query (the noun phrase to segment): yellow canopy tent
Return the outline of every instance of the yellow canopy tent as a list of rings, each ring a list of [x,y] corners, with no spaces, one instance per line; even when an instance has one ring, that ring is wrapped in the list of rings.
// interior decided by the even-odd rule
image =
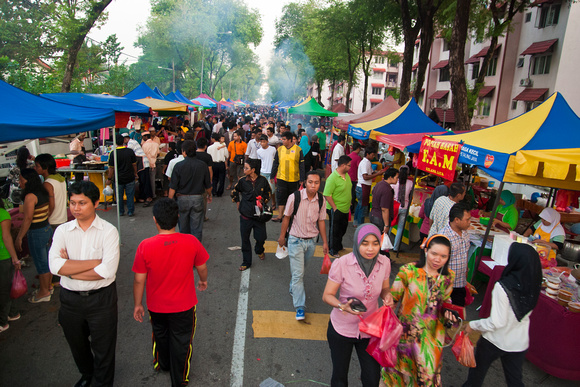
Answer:
[[[166,112],[187,112],[187,105],[171,102],[153,98],[148,97],[142,99],[134,100],[140,103],[149,107],[153,110],[159,112],[161,111]]]

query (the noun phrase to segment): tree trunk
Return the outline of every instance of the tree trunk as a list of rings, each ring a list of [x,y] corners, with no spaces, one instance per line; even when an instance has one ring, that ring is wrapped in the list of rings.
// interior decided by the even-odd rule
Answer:
[[[322,88],[324,84],[324,80],[320,81],[318,81],[316,82],[317,88],[317,100],[320,105],[323,106],[321,99],[322,89]]]
[[[450,45],[450,58],[449,62],[451,87],[453,95],[453,108],[455,115],[455,129],[461,131],[470,130],[470,122],[468,108],[467,91],[464,66],[465,44],[467,37],[470,9],[472,0],[457,1],[457,5]]]
[[[335,93],[336,81],[334,78],[331,82],[331,103],[329,107],[330,108],[331,108],[335,97]]]
[[[61,87],[61,92],[69,92],[71,87],[74,68],[76,64],[78,54],[87,35],[106,7],[110,4],[112,0],[102,0],[97,2],[93,3],[91,10],[87,14],[87,18],[76,28],[76,37],[72,42],[71,46],[66,49],[67,53],[67,62],[65,68],[65,72]]]
[[[417,75],[414,93],[413,93],[415,100],[418,100],[424,83],[426,70],[429,63],[429,56],[434,37],[434,28],[432,15],[428,15],[421,23],[421,43],[418,61]]]
[[[362,108],[362,112],[365,112],[367,107],[368,82],[371,62],[373,57],[372,42],[374,33],[371,30],[368,43],[369,43],[368,52],[368,60],[365,54],[365,44],[361,41],[361,53],[363,73],[364,78],[363,95]]]
[[[350,108],[350,95],[352,91],[356,71],[360,63],[361,58],[359,52],[357,56],[356,61],[354,61],[351,55],[352,49],[351,45],[347,41],[347,48],[348,68],[349,76],[347,92],[346,96],[345,111],[348,111]]]
[[[413,54],[415,43],[419,30],[418,24],[412,25],[412,20],[409,7],[408,0],[395,0],[400,7],[401,11],[401,18],[404,37],[404,43],[405,43],[403,55],[403,61],[399,101],[399,106],[405,104],[410,98],[411,80],[413,63]]]

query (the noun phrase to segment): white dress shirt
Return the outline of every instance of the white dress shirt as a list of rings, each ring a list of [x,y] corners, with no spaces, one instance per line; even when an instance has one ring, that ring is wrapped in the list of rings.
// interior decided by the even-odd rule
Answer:
[[[345,155],[344,147],[339,143],[334,147],[334,149],[332,153],[331,167],[332,171],[335,171],[338,167],[338,160],[341,156]]]
[[[76,219],[59,226],[54,233],[52,245],[49,252],[49,266],[52,274],[58,275],[60,270],[67,260],[60,256],[61,249],[66,249],[69,260],[83,260],[102,259],[102,263],[95,267],[94,271],[104,279],[91,281],[73,279],[62,275],[60,283],[63,288],[74,291],[85,291],[94,290],[106,287],[115,281],[120,256],[118,231],[113,225],[103,220],[97,214],[91,225],[86,231],[82,230]]]
[[[171,175],[175,165],[179,162],[184,160],[184,156],[183,155],[179,155],[178,157],[171,160],[170,161],[167,167],[165,174],[168,178],[171,178]]]
[[[227,161],[229,154],[227,147],[224,143],[215,142],[215,143],[211,145],[207,148],[207,152],[212,158],[213,163],[217,162],[223,162]],[[217,148],[222,147],[221,150]]]
[[[247,157],[253,159],[258,159],[257,152],[261,147],[260,143],[255,140],[256,139],[251,139],[247,144],[247,148],[246,153]]]

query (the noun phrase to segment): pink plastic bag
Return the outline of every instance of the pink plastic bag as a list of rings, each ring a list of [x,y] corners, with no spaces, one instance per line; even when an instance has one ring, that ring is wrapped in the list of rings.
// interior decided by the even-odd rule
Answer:
[[[383,315],[382,333],[380,337],[372,336],[366,350],[382,367],[395,367],[397,360],[397,353],[396,349],[403,331],[402,325],[390,307],[382,307],[381,309],[385,308]]]
[[[387,307],[383,306],[376,311],[369,315],[363,320],[359,314],[359,318],[362,320],[359,323],[359,331],[367,334],[371,336],[380,338],[383,330],[384,316],[386,312]]]
[[[27,290],[27,284],[25,279],[22,274],[21,270],[16,270],[13,276],[12,285],[10,295],[11,299],[16,299],[20,297],[25,294],[26,294]]]

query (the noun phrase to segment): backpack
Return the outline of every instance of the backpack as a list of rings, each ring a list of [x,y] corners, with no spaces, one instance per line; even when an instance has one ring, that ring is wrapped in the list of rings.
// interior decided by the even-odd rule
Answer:
[[[297,213],[301,200],[300,195],[301,195],[299,190],[298,190],[293,193],[294,197],[294,206],[292,214],[290,217],[290,219],[288,227],[286,231],[286,239],[288,238],[293,222],[294,218]],[[319,206],[319,211],[321,210],[324,203],[324,198],[322,193],[318,192],[317,191]]]

